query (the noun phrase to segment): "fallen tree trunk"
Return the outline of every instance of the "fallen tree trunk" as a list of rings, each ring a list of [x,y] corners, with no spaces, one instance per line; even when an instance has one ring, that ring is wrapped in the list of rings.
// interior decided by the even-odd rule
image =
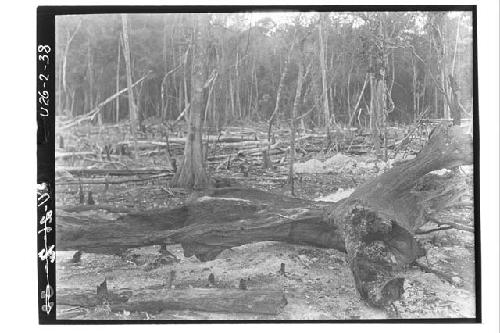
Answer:
[[[172,171],[168,169],[106,169],[99,169],[65,168],[59,168],[58,170],[67,172],[73,175],[78,177],[99,176],[126,176],[143,175],[147,175],[163,173],[171,173]]]
[[[338,249],[347,253],[348,260],[355,279],[356,287],[362,297],[376,307],[386,307],[402,296],[404,279],[403,274],[405,267],[424,254],[413,233],[426,222],[429,209],[436,206],[435,202],[449,200],[446,196],[431,192],[415,191],[416,182],[430,171],[472,163],[472,139],[459,127],[440,126],[435,129],[427,144],[415,158],[399,164],[373,180],[362,185],[348,198],[335,204],[323,204],[274,194],[254,189],[226,188],[207,190],[182,207],[170,210],[151,210],[146,212],[132,213],[111,222],[94,221],[87,217],[76,217],[59,213],[57,220],[57,246],[59,250],[70,249],[98,252],[104,248],[126,248],[150,245],[179,243],[183,246],[186,257],[194,255],[202,261],[212,260],[224,249],[258,241],[279,241]]]
[[[349,198],[337,207],[330,209],[330,223],[345,231],[345,241],[349,265],[354,275],[356,287],[362,297],[376,307],[387,307],[394,301],[400,298],[404,291],[403,286],[404,281],[403,272],[406,266],[425,254],[414,237],[414,232],[428,221],[429,210],[435,203],[449,199],[444,195],[440,196],[430,192],[415,192],[415,187],[419,179],[431,171],[473,163],[472,137],[459,127],[440,126],[435,129],[428,142],[415,158],[401,163],[373,180],[358,187]]]
[[[249,243],[263,241],[282,241],[297,244],[307,244],[320,247],[344,249],[344,243],[340,231],[328,224],[324,216],[325,204],[278,195],[254,189],[234,188],[220,188],[203,192],[184,206],[173,209],[159,209],[127,214],[115,221],[107,222],[99,221],[87,216],[75,216],[59,212],[57,222],[57,245],[59,250],[81,250],[89,252],[109,252],[109,248],[129,248],[165,244],[181,244],[187,257],[194,255],[202,261],[212,260],[223,250]]]
[[[95,185],[100,184],[106,185],[115,184],[121,184],[133,182],[142,182],[156,179],[166,177],[172,177],[174,172],[166,172],[162,173],[155,174],[148,176],[142,176],[138,175],[137,177],[131,178],[122,178],[119,180],[111,180],[106,178],[101,178],[81,179],[81,178],[70,180],[56,180],[57,185],[64,185],[87,184],[91,184]]]
[[[148,312],[154,314],[167,310],[188,310],[210,312],[235,313],[248,313],[274,315],[279,314],[287,303],[285,296],[282,291],[266,290],[211,289],[195,288],[182,290],[152,289],[135,291],[127,290],[106,293],[106,295],[98,295],[93,291],[79,291],[64,289],[58,289],[57,298],[58,305],[80,306],[93,307],[107,303],[112,311]]]
[[[92,156],[96,156],[97,154],[98,153],[87,151],[83,152],[56,152],[55,155],[55,159],[64,159],[78,157]]]

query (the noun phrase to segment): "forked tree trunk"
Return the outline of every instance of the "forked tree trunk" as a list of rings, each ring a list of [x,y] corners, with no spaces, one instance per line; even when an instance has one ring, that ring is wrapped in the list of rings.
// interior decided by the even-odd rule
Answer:
[[[124,248],[177,243],[181,244],[187,257],[194,255],[202,261],[213,260],[223,250],[249,243],[263,241],[277,241],[331,248],[346,252],[359,295],[373,306],[385,308],[402,296],[405,267],[424,254],[413,233],[425,223],[428,209],[436,204],[446,202],[447,197],[425,192],[416,192],[415,187],[419,179],[431,171],[472,163],[472,137],[461,128],[442,125],[434,130],[428,143],[414,159],[403,162],[373,180],[362,185],[348,198],[332,205],[278,195],[254,189],[226,188],[207,190],[184,206],[170,210],[164,209],[130,213],[114,221],[96,221],[87,215],[79,217],[63,212],[72,210],[67,208],[58,213],[56,242],[59,250],[82,250],[92,252],[118,251]]]
[[[369,75],[368,73],[365,77],[365,79],[362,87],[360,92],[356,103],[351,112],[349,116],[348,127],[352,127],[352,123],[359,107],[361,100],[364,94],[365,89],[369,80]],[[358,119],[358,124],[360,128],[361,126],[361,124]]]
[[[188,121],[188,133],[184,150],[184,160],[181,167],[172,182],[180,187],[199,188],[205,188],[208,184],[208,178],[203,163],[202,140],[202,131],[203,120],[202,115],[205,107],[204,102],[204,94],[205,72],[204,64],[206,53],[206,33],[208,26],[208,14],[198,14],[196,18],[196,28],[192,52],[191,97],[191,103]]]

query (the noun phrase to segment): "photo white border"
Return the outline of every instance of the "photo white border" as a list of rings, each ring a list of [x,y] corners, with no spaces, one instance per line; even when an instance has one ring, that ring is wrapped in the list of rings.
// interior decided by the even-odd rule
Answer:
[[[1,202],[3,214],[3,236],[1,241],[3,258],[1,279],[2,293],[1,312],[5,331],[17,330],[57,332],[62,331],[82,332],[105,330],[111,332],[135,332],[139,330],[189,332],[232,332],[236,330],[242,333],[264,330],[300,332],[310,330],[317,332],[331,332],[335,330],[354,332],[416,332],[436,332],[446,330],[455,333],[468,332],[499,332],[499,157],[499,0],[450,1],[446,0],[436,1],[315,1],[310,2],[261,0],[247,1],[180,1],[151,1],[144,3],[129,1],[70,1],[21,1],[5,3],[1,14],[2,48],[0,59],[2,66],[0,84],[2,94],[1,105],[3,115],[1,137],[3,157]],[[478,16],[477,29],[480,125],[481,230],[482,310],[483,324],[251,324],[169,325],[59,326],[39,326],[36,301],[37,284],[35,226],[36,152],[35,83],[36,65],[36,6],[42,5],[273,5],[478,5]]]

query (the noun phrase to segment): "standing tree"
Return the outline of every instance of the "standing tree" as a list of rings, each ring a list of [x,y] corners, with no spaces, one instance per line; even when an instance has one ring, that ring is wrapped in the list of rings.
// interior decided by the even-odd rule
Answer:
[[[60,110],[66,110],[69,106],[70,110],[73,103],[73,97],[72,99],[68,90],[67,79],[67,61],[69,49],[72,41],[79,30],[83,20],[79,20],[77,25],[73,32],[68,34],[67,40],[64,49],[62,56],[61,75],[61,81],[60,86],[61,85],[62,92],[59,93],[58,105]]]
[[[268,144],[267,149],[269,154],[271,142],[272,127],[277,115],[279,110],[282,92],[284,88],[284,84],[288,71],[291,58],[292,52],[294,48],[296,40],[295,31],[294,34],[293,39],[290,45],[280,78],[278,88],[276,95],[276,100],[274,109],[270,117],[268,127]]]
[[[440,86],[440,90],[443,95],[443,107],[444,113],[443,115],[445,119],[450,119],[450,110],[449,108],[450,104],[448,101],[448,91],[446,61],[447,54],[446,43],[444,42],[443,31],[443,21],[446,14],[445,12],[436,12],[429,14],[428,26],[430,31],[429,32],[434,50],[437,57],[437,65],[439,73]]]
[[[191,91],[191,105],[188,120],[188,134],[186,140],[184,151],[184,160],[172,182],[175,186],[186,187],[202,188],[207,186],[209,181],[203,164],[202,141],[203,112],[205,108],[204,101],[204,90],[206,75],[204,63],[206,55],[206,45],[209,20],[208,14],[196,14],[195,21],[195,30],[193,35],[192,56]]]
[[[136,137],[135,133],[137,125],[137,108],[135,102],[133,91],[132,82],[132,74],[129,43],[128,36],[128,29],[127,14],[122,14],[123,40],[123,50],[127,73],[127,81],[128,95],[130,115],[130,127],[134,142],[134,155],[137,156],[137,144]]]
[[[328,14],[326,13],[320,13],[320,21],[318,26],[319,34],[320,61],[322,81],[322,105],[324,114],[325,122],[325,129],[327,137],[327,145],[331,144],[330,121],[330,114],[328,100],[327,87],[328,89],[327,82],[326,71],[327,71],[325,59],[325,50],[323,32],[323,25],[326,18],[327,20]]]
[[[120,90],[120,66],[121,50],[120,43],[121,45],[120,38],[119,37],[118,42],[117,65],[116,68],[116,85],[115,90],[117,94]],[[115,122],[117,123],[119,122],[120,110],[120,100],[119,96],[116,100],[115,105]]]

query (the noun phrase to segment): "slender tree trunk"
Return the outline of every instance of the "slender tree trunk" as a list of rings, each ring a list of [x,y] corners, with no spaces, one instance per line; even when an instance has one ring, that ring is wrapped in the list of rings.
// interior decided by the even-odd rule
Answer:
[[[240,95],[240,81],[239,76],[240,78],[239,71],[239,54],[237,49],[236,55],[235,74],[235,83],[234,81],[235,87],[234,86],[237,110],[238,117],[241,119],[243,115],[242,114],[241,102]]]
[[[183,109],[182,107],[183,97],[184,92],[183,91],[183,78],[179,80],[178,93],[178,100],[177,98],[178,104],[178,109],[179,115],[180,115]],[[187,115],[184,115],[185,119],[188,120]],[[184,74],[185,76],[185,73]]]
[[[190,115],[188,119],[188,134],[184,150],[184,161],[179,171],[172,181],[176,186],[192,188],[203,188],[207,186],[209,181],[203,165],[202,133],[203,121],[202,115],[204,110],[204,85],[206,77],[206,72],[204,66],[206,54],[207,31],[209,20],[208,14],[196,14],[196,24],[192,48],[192,52],[191,97]]]
[[[88,74],[89,90],[89,110],[93,109],[94,105],[93,92],[94,91],[93,84],[93,62],[91,50],[91,45],[90,38],[88,42],[87,53],[87,70]],[[97,117],[99,127],[103,126],[102,125],[102,113],[99,113]]]
[[[413,74],[412,79],[412,84],[413,94],[412,92],[413,100],[413,121],[417,120],[418,115],[417,104],[417,97],[418,99],[417,92],[417,77],[416,66],[414,56],[412,53],[412,70]]]
[[[277,91],[275,107],[273,111],[269,120],[268,131],[268,145],[267,150],[270,151],[271,140],[272,126],[279,110],[279,106],[281,98],[281,93],[283,89],[284,84],[284,80],[287,74],[290,60],[292,51],[294,47],[295,43],[295,36],[288,51],[287,57],[284,64],[282,74],[280,78],[278,89]]]
[[[121,46],[120,37],[118,40],[117,66],[116,69],[116,92],[117,94],[120,90],[120,68],[121,50]],[[120,110],[120,97],[118,97],[115,102],[115,108],[116,106],[115,113],[115,122],[117,123],[119,122]]]
[[[216,82],[215,83],[216,77],[212,83],[210,84],[204,113],[204,122],[206,123],[208,119],[213,125],[213,117],[212,117],[209,115],[210,111],[210,105],[213,104],[214,104],[213,95],[212,93]]]
[[[290,150],[289,173],[289,180],[291,187],[291,195],[293,196],[295,195],[294,190],[294,170],[293,170],[295,159],[295,145],[296,125],[296,121],[298,109],[301,102],[301,97],[303,78],[303,66],[302,61],[299,60],[299,68],[297,76],[297,85],[295,97],[293,106],[292,110],[291,121],[291,139]]]
[[[68,91],[67,82],[67,58],[69,51],[69,50],[71,43],[81,26],[82,21],[80,20],[77,26],[73,32],[72,34],[68,33],[68,37],[66,45],[64,51],[62,62],[62,87],[63,93],[60,99],[65,101],[65,105],[61,105],[62,108],[66,108],[68,104],[74,105],[73,104],[73,100],[69,103],[68,103],[70,95]],[[72,112],[71,114],[74,116]]]
[[[247,109],[247,113],[251,118],[253,109],[252,105],[253,99],[253,85],[255,66],[255,58],[252,63],[252,66],[250,74],[250,83],[248,87],[249,91],[249,93],[247,103],[248,108]]]
[[[159,119],[166,120],[166,113],[168,101],[168,92],[165,88],[166,82],[166,77],[161,81],[160,91],[160,95],[161,105],[157,115]],[[163,22],[163,39],[162,37],[163,45],[162,51],[163,65],[163,73],[167,73],[168,64],[167,43],[167,23],[168,19],[165,15]],[[175,65],[172,67],[175,68]]]
[[[122,14],[123,42],[124,50],[124,58],[126,66],[127,74],[128,100],[129,104],[130,128],[134,143],[134,155],[137,156],[137,142],[136,137],[137,119],[138,121],[137,113],[137,109],[135,101],[134,96],[132,85],[132,74],[129,43],[128,36],[128,18],[127,14]]]
[[[231,107],[230,119],[228,116],[228,119],[232,120],[235,115],[235,108],[234,91],[233,86],[231,78],[229,78],[229,91]]]
[[[450,91],[451,99],[450,97],[451,102],[450,109],[451,116],[453,120],[453,125],[458,125],[458,127],[461,123],[461,106],[459,100],[459,88],[458,84],[453,76],[450,74],[448,78],[449,80]]]
[[[75,99],[75,92],[76,90],[74,89],[71,96],[71,115],[75,115],[74,105]]]
[[[443,109],[443,117],[446,119],[450,119],[450,110],[449,108],[450,104],[448,92],[446,64],[446,43],[445,45],[444,40],[442,25],[443,27],[442,21],[445,14],[444,12],[435,12],[430,18],[431,35],[437,57],[437,66],[439,71],[440,81],[440,89],[443,95],[443,101],[442,99]]]
[[[254,107],[254,111],[256,115],[257,118],[259,118],[259,87],[257,74],[254,67],[254,74],[253,72],[254,77],[255,89],[255,96]]]
[[[443,62],[441,68],[440,72],[440,76],[441,88],[444,93],[442,100],[443,106],[443,115],[444,119],[450,119],[450,114],[448,105],[447,100],[447,90],[446,85],[447,87],[446,76]]]
[[[455,63],[457,51],[459,37],[460,31],[460,26],[461,18],[460,15],[457,19],[456,37],[455,42],[454,52],[453,56],[453,60],[452,65],[451,72],[452,78],[454,75]]]
[[[189,117],[190,113],[187,107],[189,104],[188,90],[187,83],[187,76],[189,73],[187,62],[187,56],[184,65],[183,87],[184,103],[184,107],[185,113],[184,118],[187,120]]]
[[[350,86],[350,83],[353,66],[352,67],[352,63],[349,71],[348,74],[346,89],[347,97],[347,104],[348,122],[348,127],[350,127],[350,123],[352,118],[351,116],[352,112],[351,107]]]
[[[365,78],[361,91],[359,95],[356,103],[353,109],[353,111],[351,115],[350,116],[349,123],[349,127],[352,126],[352,122],[357,111],[367,85],[368,81],[370,81],[370,76],[368,73],[365,77]],[[361,124],[358,119],[358,124],[361,128]]]
[[[320,16],[319,30],[320,62],[322,78],[322,102],[325,124],[325,129],[327,136],[327,145],[331,144],[330,119],[330,114],[328,101],[327,86],[326,68],[325,57],[325,50],[323,38],[323,27],[324,21],[327,16],[327,13],[321,13]]]
[[[436,119],[439,118],[438,100],[438,89],[436,86],[434,89],[434,116]]]

